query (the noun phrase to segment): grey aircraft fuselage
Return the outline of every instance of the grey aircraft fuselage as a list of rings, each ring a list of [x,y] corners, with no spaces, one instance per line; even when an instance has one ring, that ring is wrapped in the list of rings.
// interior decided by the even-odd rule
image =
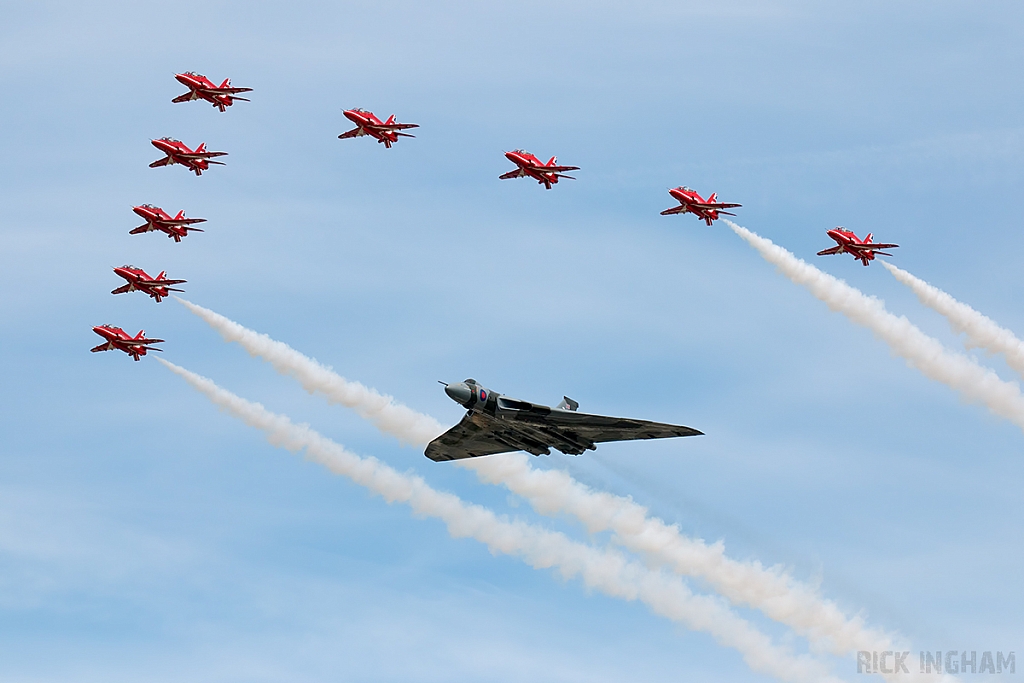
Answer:
[[[578,403],[567,397],[555,408],[505,396],[488,390],[471,378],[463,382],[444,385],[446,394],[455,401],[467,408],[467,413],[459,423],[431,442],[425,450],[425,456],[436,461],[454,460],[522,450],[535,455],[549,455],[551,447],[570,455],[579,455],[588,450],[594,450],[597,443],[628,440],[666,438],[701,435],[700,431],[687,427],[647,421],[589,414],[577,412]]]

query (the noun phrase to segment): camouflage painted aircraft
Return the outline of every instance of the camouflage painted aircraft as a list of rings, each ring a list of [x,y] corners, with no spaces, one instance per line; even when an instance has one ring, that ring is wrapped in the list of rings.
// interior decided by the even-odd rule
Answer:
[[[578,413],[578,403],[567,397],[555,408],[507,397],[488,390],[472,379],[445,385],[445,394],[469,410],[459,423],[428,444],[424,455],[435,461],[455,460],[521,450],[536,455],[549,455],[552,447],[568,455],[579,455],[588,450],[594,450],[597,443],[630,440],[667,438],[700,435],[700,431],[688,427],[624,418]]]

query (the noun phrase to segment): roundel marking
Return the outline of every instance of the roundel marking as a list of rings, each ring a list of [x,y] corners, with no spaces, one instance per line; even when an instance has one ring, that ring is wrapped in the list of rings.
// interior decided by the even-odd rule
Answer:
[[[480,401],[483,401],[482,402],[487,400],[487,394],[486,390],[482,389],[480,391]]]

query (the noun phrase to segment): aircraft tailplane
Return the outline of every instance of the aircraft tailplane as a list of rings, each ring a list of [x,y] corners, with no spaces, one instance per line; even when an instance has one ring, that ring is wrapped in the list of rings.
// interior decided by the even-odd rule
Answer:
[[[579,406],[578,402],[566,396],[563,396],[563,400],[555,407],[561,410],[576,411]]]

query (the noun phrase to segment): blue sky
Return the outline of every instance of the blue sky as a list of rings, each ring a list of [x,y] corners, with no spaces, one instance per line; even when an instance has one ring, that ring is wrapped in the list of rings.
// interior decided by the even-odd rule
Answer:
[[[601,489],[632,496],[688,533],[724,543],[732,556],[786,565],[844,606],[928,649],[1022,650],[1020,431],[910,369],[881,343],[777,274],[727,228],[657,214],[673,202],[665,190],[682,183],[742,204],[737,222],[811,260],[836,224],[900,243],[896,263],[1022,333],[1019,256],[1024,244],[1016,203],[1024,176],[1022,12],[1017,3],[936,2],[829,4],[794,2],[429,4],[189,3],[161,6],[115,3],[4,3],[0,32],[0,144],[6,161],[0,172],[0,681],[86,681],[479,681],[759,680],[733,652],[648,613],[483,549],[267,444],[260,434],[221,414],[157,363],[89,352],[93,325],[109,322],[165,338],[166,358],[473,502],[586,537],[570,520],[543,520],[503,492],[389,439],[349,412],[325,404],[219,337],[176,302],[110,295],[122,262],[188,279],[186,297],[278,339],[449,424],[461,415],[435,381],[473,377],[499,392],[546,403],[573,396],[584,410],[689,424],[708,434],[693,440],[604,445],[593,455],[539,459]],[[955,348],[960,342],[885,271],[838,257],[813,263],[861,288]],[[254,88],[252,99],[221,114],[203,103],[171,105],[184,69]],[[147,141],[167,135],[229,152],[225,165],[197,178],[179,168],[147,169],[158,154]],[[390,151],[366,139],[338,141],[354,105],[422,125]],[[528,181],[498,181],[515,146],[582,168],[550,192]],[[143,201],[209,220],[180,245],[156,234],[128,236]],[[1010,380],[1000,359],[978,356]],[[853,663],[840,661],[835,671],[852,679]],[[745,613],[782,640],[784,631]]]

